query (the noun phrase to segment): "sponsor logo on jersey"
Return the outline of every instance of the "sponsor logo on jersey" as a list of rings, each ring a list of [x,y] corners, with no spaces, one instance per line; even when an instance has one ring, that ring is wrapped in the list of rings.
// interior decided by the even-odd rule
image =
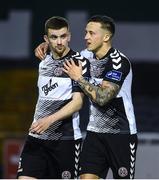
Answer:
[[[106,77],[113,80],[120,81],[122,76],[122,72],[113,70],[110,71],[106,73]]]
[[[57,82],[53,84],[52,83],[52,79],[50,79],[48,83],[42,87],[42,91],[44,91],[45,95],[48,95],[49,91],[51,91],[56,88],[58,87],[58,83]]]

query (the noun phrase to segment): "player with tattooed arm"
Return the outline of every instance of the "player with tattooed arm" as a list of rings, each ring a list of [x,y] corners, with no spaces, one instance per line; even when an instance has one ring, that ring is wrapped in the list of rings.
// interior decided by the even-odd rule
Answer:
[[[112,46],[112,39],[115,32],[115,25],[113,19],[104,15],[96,15],[89,19],[87,24],[85,37],[87,49],[81,52],[82,55],[89,59],[91,65],[90,66],[91,79],[88,82],[82,75],[82,65],[77,66],[73,61],[65,62],[64,69],[63,70],[74,80],[78,82],[79,86],[83,91],[91,100],[89,123],[87,129],[86,139],[84,141],[82,152],[80,160],[81,164],[81,179],[88,179],[105,178],[110,167],[112,169],[114,179],[133,179],[135,171],[135,163],[137,144],[137,134],[135,118],[131,95],[132,71],[131,63],[127,57],[117,49]]]

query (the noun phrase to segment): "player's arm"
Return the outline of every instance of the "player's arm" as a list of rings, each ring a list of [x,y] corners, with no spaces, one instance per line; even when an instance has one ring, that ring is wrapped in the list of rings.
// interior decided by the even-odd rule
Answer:
[[[98,86],[93,85],[83,78],[83,76],[82,76],[77,80],[81,88],[88,97],[93,101],[99,105],[102,106],[106,104],[111,100],[116,97],[116,96],[118,93],[120,89],[119,85],[116,84],[108,81],[103,81],[101,86],[100,87]]]
[[[95,102],[101,106],[105,105],[106,104],[117,95],[120,89],[120,86],[112,82],[107,81],[103,81],[101,86],[96,86],[90,83],[89,81],[85,80],[83,76],[82,75],[82,66],[80,62],[79,61],[79,66],[75,65],[76,64],[72,61],[68,61],[64,64],[64,68],[63,71],[69,75],[71,79],[72,79],[78,82],[80,87],[83,91],[91,100]]]
[[[41,60],[45,58],[47,50],[48,50],[48,44],[45,42],[44,42],[40,44],[35,48],[34,53],[35,51],[35,56]]]
[[[58,111],[55,113],[51,115],[38,120],[38,121],[32,124],[29,130],[31,132],[37,133],[41,134],[42,133],[53,123],[57,121],[65,119],[70,116],[74,113],[80,110],[83,104],[83,95],[84,97],[83,93],[79,92],[74,92],[72,98],[72,100],[62,108]]]

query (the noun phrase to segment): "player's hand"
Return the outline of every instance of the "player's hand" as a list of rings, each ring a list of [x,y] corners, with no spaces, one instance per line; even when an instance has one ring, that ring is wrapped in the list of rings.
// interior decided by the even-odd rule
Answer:
[[[46,57],[46,53],[48,49],[48,44],[45,42],[42,43],[36,47],[35,51],[34,49],[35,55],[36,57],[42,60]]]
[[[29,130],[29,132],[37,134],[42,134],[45,130],[49,128],[49,127],[52,123],[51,119],[49,116],[47,117],[42,118],[37,121],[33,123],[32,124]]]
[[[63,71],[67,74],[68,74],[70,78],[76,81],[78,81],[78,79],[82,77],[82,64],[79,60],[78,62],[79,66],[75,64],[76,63],[72,60],[68,61],[68,59],[65,63],[64,61],[64,66]]]

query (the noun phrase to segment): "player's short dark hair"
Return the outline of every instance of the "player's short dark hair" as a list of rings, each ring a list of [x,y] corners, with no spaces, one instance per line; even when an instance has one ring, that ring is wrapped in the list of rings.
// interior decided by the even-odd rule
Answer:
[[[105,15],[95,15],[91,17],[88,21],[88,23],[91,22],[96,22],[100,23],[102,28],[105,29],[107,29],[112,35],[112,37],[115,33],[115,24],[114,20],[110,17]]]
[[[45,34],[48,34],[48,30],[49,28],[52,29],[56,29],[56,30],[66,27],[68,29],[69,29],[69,25],[67,20],[65,18],[58,16],[54,16],[50,18],[45,22]]]

